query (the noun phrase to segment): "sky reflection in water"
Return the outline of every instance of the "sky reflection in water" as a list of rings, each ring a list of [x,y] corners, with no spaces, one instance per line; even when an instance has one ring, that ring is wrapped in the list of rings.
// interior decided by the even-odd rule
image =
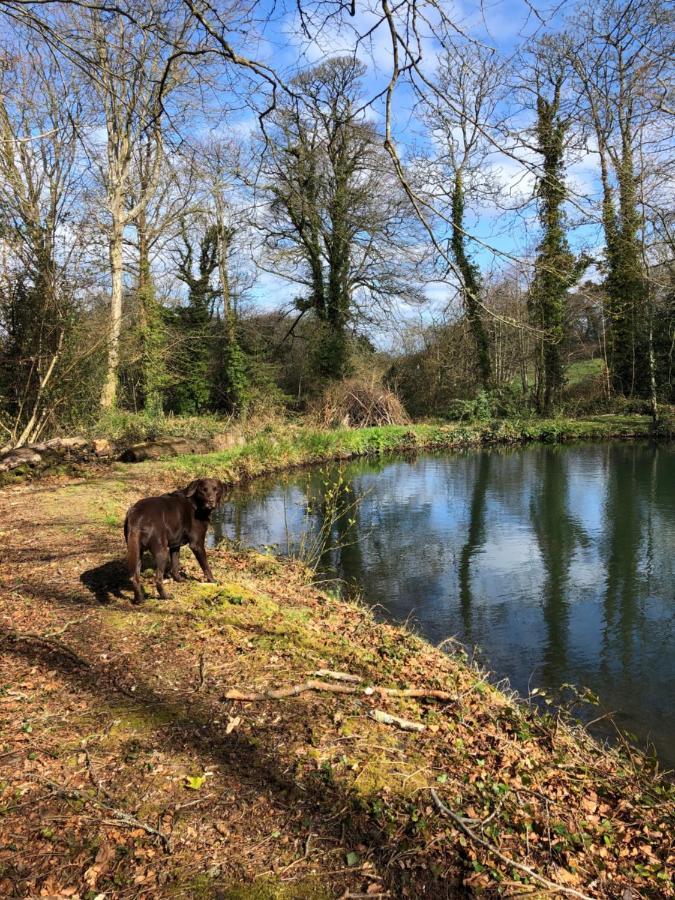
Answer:
[[[666,446],[610,444],[501,450],[338,464],[261,483],[235,493],[216,524],[217,533],[253,546],[271,545],[285,553],[320,530],[327,487],[349,485],[361,498],[350,526],[345,517],[331,526],[331,547],[321,558],[320,570],[357,585],[368,604],[379,604],[393,621],[412,619],[420,633],[436,643],[453,634],[469,647],[479,646],[481,660],[523,694],[535,686],[554,691],[566,682],[589,687],[600,696],[603,707],[616,711],[616,723],[655,745],[663,762],[675,767],[675,450]],[[307,499],[312,498],[312,513],[306,513]]]

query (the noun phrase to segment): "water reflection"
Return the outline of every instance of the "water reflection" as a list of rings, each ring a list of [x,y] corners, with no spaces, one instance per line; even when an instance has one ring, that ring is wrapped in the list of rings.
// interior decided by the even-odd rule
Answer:
[[[463,623],[465,640],[472,642],[472,611],[473,603],[471,589],[471,562],[477,550],[483,545],[485,538],[485,504],[492,457],[488,452],[478,455],[478,470],[474,480],[470,506],[466,540],[460,554],[458,571],[459,587],[459,600]]]
[[[423,634],[435,643],[453,634],[470,646],[478,644],[489,667],[523,693],[536,685],[555,691],[564,681],[591,687],[624,726],[644,740],[653,739],[663,759],[675,765],[675,651],[673,575],[675,540],[675,455],[672,448],[617,444],[484,452],[357,463],[298,474],[273,482],[261,482],[237,494],[218,522],[219,532],[249,545],[272,545],[285,552],[297,552],[310,536],[330,535],[318,562],[321,574],[355,584],[370,604],[379,604],[389,618],[400,622],[411,617]],[[364,496],[352,514],[335,518],[332,504],[336,491]]]
[[[568,644],[568,626],[570,607],[568,595],[571,568],[578,547],[589,545],[584,530],[570,511],[568,487],[570,479],[565,465],[569,458],[559,447],[554,447],[536,459],[537,477],[537,488],[531,504],[531,522],[545,570],[545,577],[541,591],[541,600],[546,633],[546,639],[543,660],[542,678],[547,685],[553,686],[562,683],[566,660],[569,655]]]

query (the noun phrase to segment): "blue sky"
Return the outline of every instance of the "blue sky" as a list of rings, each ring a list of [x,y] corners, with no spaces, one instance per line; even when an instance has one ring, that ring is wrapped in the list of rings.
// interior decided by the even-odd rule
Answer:
[[[240,50],[270,65],[285,79],[290,79],[300,68],[310,66],[332,55],[350,51],[355,45],[357,37],[374,28],[370,39],[359,46],[358,55],[368,70],[363,82],[364,96],[369,99],[377,97],[389,80],[392,62],[390,36],[384,24],[380,24],[380,7],[376,0],[356,1],[356,15],[328,25],[312,41],[303,33],[296,5],[291,2],[283,6],[271,3],[257,7],[261,30],[253,41],[251,30],[237,38]],[[484,271],[509,266],[509,257],[520,258],[532,252],[537,236],[534,204],[525,202],[531,198],[535,178],[530,166],[538,161],[536,156],[521,148],[519,152],[525,165],[495,149],[489,163],[505,190],[504,203],[521,209],[509,212],[490,206],[467,206],[467,222],[472,234],[482,242],[473,244],[474,255]],[[523,0],[486,0],[482,3],[465,0],[442,0],[444,10],[467,40],[475,41],[497,50],[502,57],[509,59],[526,40],[562,24],[575,6],[572,2],[545,4]],[[428,146],[428,136],[414,115],[416,101],[410,88],[402,81],[396,90],[393,124],[398,149],[403,159],[416,148]],[[568,170],[568,183],[574,197],[597,193],[596,161],[593,155],[582,152]],[[278,305],[280,299],[290,299],[298,289],[265,272],[253,292],[257,306]],[[256,133],[257,119],[251,111],[243,110],[228,118],[225,128],[245,136]],[[601,241],[599,229],[587,225],[570,235],[573,246],[600,247]],[[454,292],[447,285],[430,285],[428,292],[431,302],[425,316],[436,314]],[[434,72],[440,46],[429,32],[424,41],[423,71],[430,76]],[[384,99],[373,99],[366,114],[377,124],[384,122]]]

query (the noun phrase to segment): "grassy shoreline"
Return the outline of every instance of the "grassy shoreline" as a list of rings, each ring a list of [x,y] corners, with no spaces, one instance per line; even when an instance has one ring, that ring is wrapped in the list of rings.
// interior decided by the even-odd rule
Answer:
[[[243,446],[220,452],[182,456],[136,464],[139,471],[150,474],[161,473],[178,478],[211,475],[232,483],[290,468],[336,460],[378,455],[386,453],[465,449],[493,446],[521,445],[534,442],[560,443],[578,440],[645,439],[651,435],[650,417],[606,415],[577,419],[552,419],[496,420],[488,422],[441,424],[416,424],[353,429],[326,430],[304,426],[286,426],[265,430],[255,435]]]
[[[156,471],[188,474],[210,472],[230,483],[287,468],[385,453],[478,448],[482,446],[518,445],[533,442],[557,443],[578,440],[646,439],[654,436],[650,417],[642,415],[599,415],[582,418],[537,419],[533,418],[449,423],[418,423],[401,426],[330,429],[317,427],[307,423],[277,422],[244,430],[223,431],[224,424],[207,418],[201,426],[199,419],[178,419],[170,425],[158,423],[158,430],[150,442],[166,440],[168,444],[185,436],[195,447],[194,452],[178,456],[167,455],[144,463],[130,463],[148,474]],[[101,459],[73,456],[46,458],[36,467],[29,461],[0,474],[0,489],[24,481],[35,481],[59,475],[77,476],[100,472],[101,466],[127,466],[112,460],[141,436],[127,427],[126,439],[121,432],[112,439],[113,456]],[[209,448],[220,439],[235,445],[230,449],[215,451]],[[146,431],[151,430],[146,421]]]
[[[376,622],[370,611],[317,589],[302,566],[257,553],[215,549],[210,556],[218,584],[201,584],[195,560],[185,558],[190,580],[170,587],[171,600],[134,607],[123,563],[120,525],[127,507],[140,495],[207,472],[234,481],[295,465],[387,451],[479,446],[529,441],[643,437],[649,423],[604,418],[565,425],[538,423],[506,427],[430,426],[317,433],[299,429],[260,435],[245,446],[223,453],[101,468],[78,479],[56,478],[0,490],[0,504],[6,547],[0,566],[0,890],[2,896],[194,897],[233,900],[319,900],[347,896],[431,898],[570,895],[595,898],[675,897],[675,786],[628,744],[604,749],[580,727],[556,714],[545,715],[495,686],[460,651],[444,652],[398,626]],[[268,693],[319,680],[320,686],[281,698]],[[381,712],[415,724],[415,732],[382,720]],[[33,522],[41,522],[40,547],[35,546]],[[359,681],[335,679],[336,671]]]

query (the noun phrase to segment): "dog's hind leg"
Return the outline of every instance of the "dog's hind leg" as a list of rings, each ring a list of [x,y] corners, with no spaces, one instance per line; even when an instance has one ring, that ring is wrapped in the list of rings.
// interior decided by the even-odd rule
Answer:
[[[155,574],[155,584],[159,598],[164,599],[168,599],[163,583],[166,570],[169,559],[169,548],[165,545],[154,545],[153,552],[156,567]]]
[[[180,548],[176,548],[174,549],[170,549],[171,561],[171,575],[174,581],[181,582],[184,580],[180,570]]]
[[[134,603],[139,604],[143,602],[144,598],[144,593],[140,577],[141,572],[142,552],[140,534],[137,528],[129,528],[125,520],[125,536],[127,540],[127,561],[134,592]]]

